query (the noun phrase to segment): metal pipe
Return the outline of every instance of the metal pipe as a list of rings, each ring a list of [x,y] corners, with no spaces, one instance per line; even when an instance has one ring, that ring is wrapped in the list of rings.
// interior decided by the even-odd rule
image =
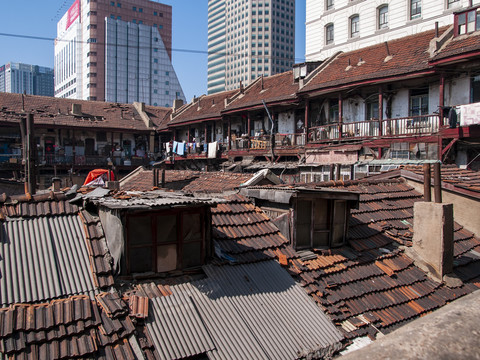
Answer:
[[[424,201],[427,202],[431,202],[431,168],[430,164],[426,163],[427,164],[423,164],[424,180]]]
[[[435,203],[442,203],[442,199],[441,180],[441,163],[437,161],[434,165],[434,185]]]

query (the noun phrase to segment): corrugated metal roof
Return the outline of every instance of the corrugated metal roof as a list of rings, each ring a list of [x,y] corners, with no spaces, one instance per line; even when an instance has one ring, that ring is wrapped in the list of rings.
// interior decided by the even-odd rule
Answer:
[[[172,295],[153,299],[152,322],[147,323],[156,344],[157,351],[162,352],[165,359],[202,353],[206,353],[212,359],[294,359],[305,356],[323,356],[341,348],[340,341],[344,338],[322,311],[307,294],[276,261],[265,261],[260,263],[231,266],[217,266],[211,265],[203,267],[209,278],[170,287]]]
[[[95,288],[90,269],[89,257],[85,243],[85,235],[80,218],[76,215],[60,216],[12,220],[1,223],[0,242],[0,299],[3,307],[13,303],[43,301],[64,296],[89,293],[92,295]]]
[[[160,297],[152,299],[152,304],[151,311],[147,320],[146,324],[161,359],[166,360],[172,360],[202,354],[215,348],[214,344],[202,322],[202,320],[197,312],[193,303],[190,299],[189,291],[177,291],[172,296]]]

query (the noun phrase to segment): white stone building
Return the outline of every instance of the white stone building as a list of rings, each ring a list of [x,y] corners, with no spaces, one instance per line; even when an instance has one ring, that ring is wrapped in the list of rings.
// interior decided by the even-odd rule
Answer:
[[[440,27],[452,24],[454,12],[480,3],[480,0],[326,0],[306,0],[306,61],[323,60],[340,51],[347,52],[391,40],[433,29],[436,22]]]

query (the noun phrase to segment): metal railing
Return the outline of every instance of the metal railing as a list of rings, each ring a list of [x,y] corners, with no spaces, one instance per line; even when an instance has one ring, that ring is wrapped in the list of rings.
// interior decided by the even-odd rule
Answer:
[[[308,141],[313,143],[334,140],[354,138],[366,138],[384,136],[398,136],[421,135],[426,135],[435,133],[439,131],[441,127],[447,125],[440,121],[439,115],[435,114],[431,115],[414,116],[392,119],[363,121],[359,122],[326,124],[321,126],[311,127],[308,132]]]

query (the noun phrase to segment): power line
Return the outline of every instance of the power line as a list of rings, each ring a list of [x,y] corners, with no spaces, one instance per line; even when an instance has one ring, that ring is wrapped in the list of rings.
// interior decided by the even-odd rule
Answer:
[[[165,48],[167,51],[183,53],[187,53],[207,55],[220,55],[229,57],[233,56],[244,57],[248,57],[249,52],[241,53],[233,52],[231,53],[218,51],[198,50],[193,49],[173,48]],[[62,41],[65,42],[69,42],[72,40],[59,39],[53,38],[19,34],[5,33],[0,33],[0,36],[28,39],[32,40],[36,40],[58,42]],[[300,62],[306,61],[304,58],[297,58],[291,59],[287,57],[274,56],[268,55],[269,56],[259,55],[251,55],[252,57],[266,59],[292,60]],[[76,43],[85,44],[94,44],[110,46],[125,47],[133,47],[133,46],[118,44],[113,44],[98,42],[94,43],[90,43],[87,41],[81,41],[75,40]],[[142,49],[142,48],[146,49],[150,47],[137,46],[134,48]]]

